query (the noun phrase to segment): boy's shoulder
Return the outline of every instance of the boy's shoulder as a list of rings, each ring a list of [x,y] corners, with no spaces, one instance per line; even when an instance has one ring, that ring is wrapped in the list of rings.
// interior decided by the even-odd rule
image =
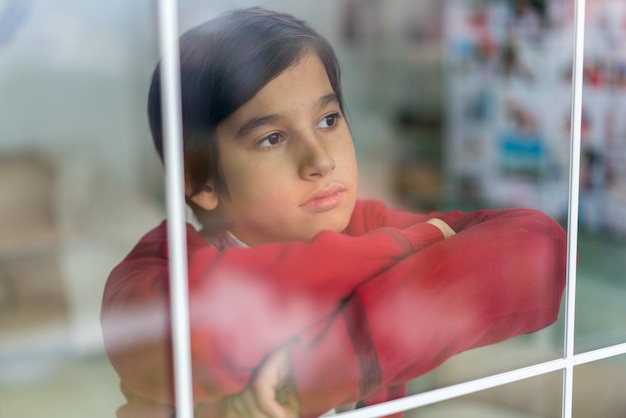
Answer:
[[[126,256],[113,270],[118,272],[148,267],[155,267],[165,265],[169,259],[168,236],[168,221],[164,220],[158,225],[143,235]],[[186,226],[187,251],[190,255],[202,248],[212,247],[191,224],[187,223]]]
[[[138,242],[133,250],[140,252],[147,250],[155,251],[166,256],[168,255],[168,220],[163,220],[162,222],[144,235]],[[188,251],[192,251],[200,248],[204,248],[211,245],[199,230],[193,225],[187,222],[185,223],[186,231],[185,229]]]

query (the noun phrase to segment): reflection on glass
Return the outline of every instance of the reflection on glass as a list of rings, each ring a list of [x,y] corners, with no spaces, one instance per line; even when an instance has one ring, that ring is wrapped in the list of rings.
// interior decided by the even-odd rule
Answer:
[[[90,2],[0,0],[0,345],[0,416],[110,417],[123,401],[117,378],[103,354],[98,316],[102,289],[106,275],[140,237],[163,218],[160,165],[151,148],[145,113],[148,80],[157,58],[153,6],[147,2]],[[345,73],[346,100],[364,174],[362,197],[379,197],[418,209],[532,206],[562,221],[566,218],[571,58],[571,1],[533,1],[530,8],[514,9],[506,2],[432,1],[342,2],[334,21],[324,10],[335,2],[265,2],[306,18],[336,45]],[[625,33],[626,5],[622,0],[589,2],[581,198],[581,226],[576,347],[578,352],[626,341],[626,261],[626,117],[626,89]],[[560,357],[562,350],[562,322],[541,332],[460,355],[412,384],[411,391],[418,392]],[[560,414],[561,374],[551,374],[421,410],[417,416],[435,416],[436,410],[467,401],[476,410],[491,404],[492,411],[515,410],[555,416]],[[626,408],[616,392],[596,392],[601,387],[624,388],[622,364],[607,361],[577,367],[575,377],[575,416],[589,416],[585,404],[612,395],[605,405],[623,413]],[[182,28],[229,8],[225,1],[181,1]]]
[[[442,418],[453,417],[476,418],[502,418],[561,417],[562,372],[554,372],[487,390],[405,412],[405,418]],[[442,384],[447,384],[445,374],[455,373],[454,366],[446,365],[441,369],[442,379]]]

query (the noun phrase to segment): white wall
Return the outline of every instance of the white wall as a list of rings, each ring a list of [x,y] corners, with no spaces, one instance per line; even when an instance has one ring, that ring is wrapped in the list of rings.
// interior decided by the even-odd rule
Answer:
[[[70,153],[75,149],[97,155],[108,168],[111,175],[121,186],[134,187],[139,181],[138,172],[152,159],[143,155],[149,142],[145,106],[149,70],[155,60],[155,45],[150,32],[153,12],[150,2],[115,0],[104,2],[88,2],[76,0],[58,0],[53,2],[33,0],[26,16],[11,40],[0,48],[0,152],[28,149],[59,150]],[[0,21],[2,17],[2,2],[0,2]]]
[[[77,0],[0,0],[0,24],[15,23],[15,16],[8,13],[12,1],[26,1],[25,15],[7,43],[0,45],[0,153],[32,149],[51,150],[72,153],[74,149],[96,155],[118,186],[134,190],[139,187],[158,188],[161,181],[160,165],[151,145],[145,107],[151,73],[158,59],[156,24],[156,1],[145,0],[96,2]],[[317,2],[267,1],[217,1],[181,0],[180,5],[180,27],[182,31],[228,9],[261,5],[304,15],[323,16],[324,5]]]

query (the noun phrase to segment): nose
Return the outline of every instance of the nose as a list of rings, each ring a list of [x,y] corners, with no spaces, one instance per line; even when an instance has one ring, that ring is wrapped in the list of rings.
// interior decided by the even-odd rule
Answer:
[[[299,169],[300,177],[306,180],[325,177],[333,171],[336,165],[335,161],[327,148],[329,144],[324,144],[324,140],[315,136],[301,140],[301,148]]]

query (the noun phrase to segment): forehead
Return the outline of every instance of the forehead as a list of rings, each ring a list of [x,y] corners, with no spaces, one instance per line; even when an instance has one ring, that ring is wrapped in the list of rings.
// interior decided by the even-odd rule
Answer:
[[[323,97],[333,93],[333,89],[323,63],[316,54],[307,53],[292,65],[284,70],[271,80],[250,100],[243,105],[223,122],[238,121],[253,116],[257,117],[267,114],[278,114],[289,113],[296,108],[302,110],[306,106],[313,106]]]

